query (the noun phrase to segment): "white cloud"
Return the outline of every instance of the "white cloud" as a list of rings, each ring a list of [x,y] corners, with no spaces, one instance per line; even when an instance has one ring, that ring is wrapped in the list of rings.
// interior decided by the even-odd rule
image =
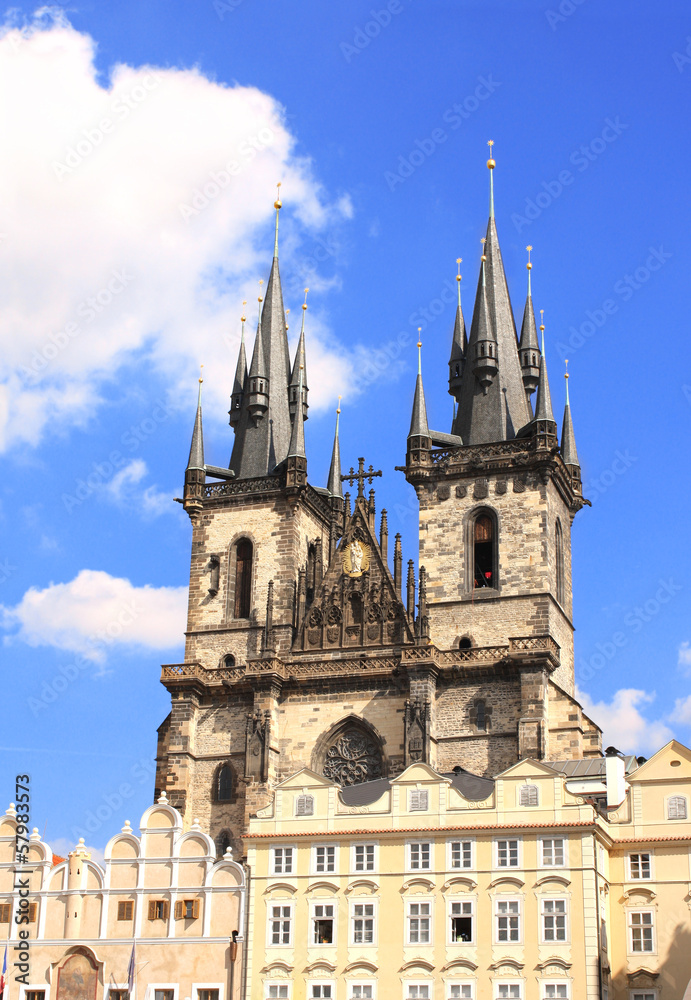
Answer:
[[[113,476],[102,488],[103,495],[110,501],[119,506],[127,505],[131,509],[138,509],[144,517],[157,517],[163,514],[173,512],[173,492],[167,493],[159,490],[157,486],[153,485],[143,488],[141,484],[143,479],[148,475],[148,467],[142,459],[133,459]]]
[[[686,676],[691,676],[691,646],[688,641],[684,641],[680,645],[678,652],[678,665],[682,670]]]
[[[613,745],[625,753],[648,754],[658,750],[674,736],[663,719],[649,720],[640,711],[653,703],[656,697],[655,692],[649,693],[639,689],[619,689],[609,703],[602,701],[595,703],[588,694],[579,690],[576,695],[587,715],[603,728],[603,746]]]
[[[670,716],[670,721],[680,723],[684,725],[691,726],[691,694],[683,699],[676,699],[674,708]]]
[[[78,846],[76,842],[74,842],[67,838],[57,838],[49,844],[54,855],[67,858],[72,851]],[[89,845],[84,845],[85,850],[89,852],[91,856],[91,860],[103,867],[105,866],[104,849],[94,847]]]
[[[118,645],[142,646],[157,650],[171,649],[182,642],[185,625],[188,592],[186,587],[136,587],[127,579],[114,577],[105,572],[84,569],[69,583],[51,584],[42,590],[30,588],[15,607],[0,606],[0,623],[9,633],[5,642],[23,642],[32,647],[49,646],[82,654],[94,663],[104,663],[108,648]]]
[[[104,85],[94,66],[95,42],[60,18],[46,23],[46,14],[27,28],[9,27],[0,35],[0,89],[14,96],[0,105],[0,172],[3,178],[0,256],[4,276],[0,334],[0,448],[19,442],[38,443],[49,429],[85,425],[99,406],[101,384],[140,351],[167,380],[172,398],[186,404],[193,393],[196,365],[204,360],[210,413],[224,413],[236,360],[241,305],[258,277],[267,278],[271,252],[269,233],[276,179],[282,179],[282,273],[291,276],[291,259],[299,262],[301,241],[314,242],[324,227],[336,228],[354,213],[347,194],[329,206],[306,158],[298,156],[279,102],[254,87],[222,84],[206,79],[198,69],[116,66]],[[315,323],[309,331],[310,404],[317,409],[331,403],[338,385],[345,390],[352,368],[338,365],[344,353],[325,326]]]

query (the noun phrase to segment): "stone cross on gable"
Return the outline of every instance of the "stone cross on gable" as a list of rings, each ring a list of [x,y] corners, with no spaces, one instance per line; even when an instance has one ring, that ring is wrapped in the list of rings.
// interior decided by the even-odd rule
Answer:
[[[357,479],[358,485],[358,498],[364,498],[364,483],[366,479],[371,484],[374,477],[381,477],[383,474],[381,470],[375,471],[370,463],[369,471],[364,469],[364,457],[359,457],[358,460],[359,465],[357,473],[351,465],[348,475],[341,475],[341,481],[347,481],[352,485]]]

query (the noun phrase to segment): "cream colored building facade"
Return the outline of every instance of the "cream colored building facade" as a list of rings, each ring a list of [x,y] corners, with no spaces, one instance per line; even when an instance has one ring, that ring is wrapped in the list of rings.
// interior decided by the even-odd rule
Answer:
[[[272,803],[252,819],[245,843],[251,872],[247,1000],[492,1000],[496,998],[590,1000],[682,1000],[691,975],[691,893],[689,799],[691,792],[691,751],[673,742],[645,763],[619,756],[564,762],[521,761],[491,781],[460,771],[443,776],[424,763],[412,764],[398,777],[344,789],[305,768],[277,786]]]
[[[7,1000],[127,1000],[128,972],[134,944],[135,964],[133,1000],[234,1000],[241,995],[246,890],[244,869],[228,853],[217,861],[215,845],[197,824],[183,834],[181,815],[162,798],[142,815],[140,837],[127,825],[107,843],[104,867],[93,861],[82,843],[64,860],[56,861],[49,845],[41,841],[37,830],[32,834],[28,854],[28,875],[15,872],[16,811],[12,805],[0,820],[0,934],[9,935]],[[28,973],[13,966],[18,958],[19,930],[28,932]],[[17,921],[24,904],[17,881],[29,880],[28,924]]]

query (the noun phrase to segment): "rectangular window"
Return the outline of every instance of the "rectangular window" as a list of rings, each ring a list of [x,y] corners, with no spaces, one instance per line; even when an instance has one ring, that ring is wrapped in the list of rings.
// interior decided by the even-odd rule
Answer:
[[[431,866],[431,844],[428,842],[414,842],[409,845],[410,870],[430,870]]]
[[[357,903],[352,905],[352,944],[370,944],[374,943],[375,923],[375,907],[373,903]]]
[[[657,1000],[656,994],[651,992],[637,992],[630,993],[630,1000]]]
[[[11,919],[11,904],[7,903],[3,904],[0,904],[0,923],[9,923]]]
[[[568,1000],[569,995],[567,983],[545,983],[543,986],[543,996],[544,1000],[552,1000],[556,997],[556,1000]]]
[[[169,916],[169,902],[166,900],[149,900],[148,920],[167,920]]]
[[[462,984],[449,984],[447,991],[448,1000],[473,1000],[473,983],[464,983]]]
[[[426,983],[415,983],[417,984],[409,983],[407,987],[406,1000],[430,1000],[431,994],[430,989],[430,985]]]
[[[37,919],[38,907],[38,903],[33,902],[29,904],[29,922],[34,923]]]
[[[357,844],[354,846],[353,859],[353,870],[356,872],[370,872],[375,871],[375,844]]]
[[[203,988],[197,990],[197,1000],[219,1000],[219,988]]]
[[[668,819],[681,819],[685,820],[687,817],[687,799],[683,796],[673,796],[668,799]]]
[[[314,869],[316,873],[335,873],[335,846],[317,846],[314,850]]]
[[[473,901],[452,901],[450,905],[450,943],[454,944],[465,943],[471,943],[473,940]]]
[[[292,942],[292,910],[291,906],[277,905],[270,905],[269,910],[269,941],[271,945],[290,945]]]
[[[122,901],[118,903],[117,916],[117,921],[128,921],[133,919],[133,901]]]
[[[26,990],[24,994],[25,1000],[45,1000],[45,990]],[[113,997],[116,993],[123,993],[126,999],[129,995],[127,991],[117,991],[109,990],[109,997]]]
[[[334,911],[335,909],[333,904],[315,904],[313,908],[313,926],[312,943],[315,945],[330,945],[334,943]]]
[[[653,911],[629,911],[630,952],[635,953],[653,952]]]
[[[278,847],[273,849],[272,854],[273,874],[293,874],[293,847]]]
[[[426,944],[431,942],[431,903],[408,903],[408,940],[410,944]]]
[[[197,898],[193,900],[178,900],[175,904],[175,919],[198,919],[200,910],[200,902]]]
[[[353,983],[350,987],[350,996],[351,1000],[373,1000],[374,993],[373,984],[369,983]]]
[[[472,850],[473,842],[469,840],[459,841],[450,841],[450,867],[453,869],[470,869],[472,866]]]
[[[427,811],[428,809],[429,795],[428,790],[410,790],[409,795],[409,811]]]
[[[288,984],[268,984],[265,988],[265,996],[266,1000],[288,1000],[289,996],[289,988]]]
[[[334,995],[333,990],[333,985],[330,983],[312,983],[310,989],[310,996],[311,1000],[332,1000]]]
[[[108,1000],[129,1000],[129,991],[126,989],[117,989],[109,988],[107,994]],[[31,994],[35,996],[38,991],[25,991],[25,1000],[31,1000]],[[41,996],[40,1000],[42,1000],[43,993],[41,990]]]
[[[155,989],[154,992],[154,1000],[174,1000],[174,989]]]
[[[496,842],[497,858],[497,867],[518,867],[519,863],[519,839],[501,839]]]
[[[499,1000],[504,1000],[504,998],[510,998],[510,1000],[521,1000],[522,996],[522,985],[517,983],[510,984],[508,983],[499,983],[496,987],[495,997]]]
[[[546,838],[542,840],[542,865],[548,867],[563,867],[565,863],[565,843],[563,838]]]
[[[647,880],[651,878],[651,853],[636,853],[629,856],[630,879],[635,880]]]
[[[497,900],[495,912],[496,926],[496,939],[498,943],[514,943],[520,941],[520,900]]]
[[[554,900],[542,900],[542,919],[543,941],[548,942],[567,941],[567,902],[564,898]]]

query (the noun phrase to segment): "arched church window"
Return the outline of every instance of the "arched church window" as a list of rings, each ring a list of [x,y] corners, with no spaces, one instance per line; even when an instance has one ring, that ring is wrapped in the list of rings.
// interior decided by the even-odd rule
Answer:
[[[234,608],[234,618],[250,618],[253,551],[253,547],[249,539],[243,538],[238,541],[236,545],[235,599]]]
[[[323,775],[341,785],[352,785],[382,777],[382,758],[381,749],[374,737],[356,725],[345,727],[336,737],[326,751],[323,768]]]
[[[314,544],[310,544],[308,548],[306,582],[306,599],[309,604],[314,598],[316,574],[316,548]]]
[[[468,649],[472,648],[472,639],[468,636],[463,636],[459,641],[459,649]]]
[[[220,859],[225,855],[226,851],[231,845],[231,839],[229,831],[225,830],[218,836],[216,843],[217,849],[217,857]]]
[[[234,667],[236,662],[234,655],[229,653],[223,657],[223,666],[226,668],[230,668]]]
[[[555,528],[556,586],[556,594],[557,600],[562,606],[564,603],[564,564],[563,535],[560,521],[557,519]]]
[[[491,588],[496,587],[495,530],[495,522],[491,516],[483,513],[477,516],[473,525],[473,588]]]
[[[229,765],[225,764],[219,768],[216,778],[216,800],[220,802],[227,802],[232,800],[233,786],[233,778],[232,771]]]

